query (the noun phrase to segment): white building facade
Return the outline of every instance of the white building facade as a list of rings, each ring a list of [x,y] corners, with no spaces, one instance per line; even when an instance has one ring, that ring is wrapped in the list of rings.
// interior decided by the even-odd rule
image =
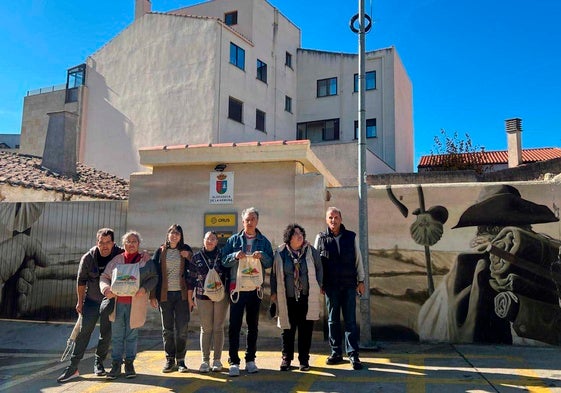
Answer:
[[[314,151],[332,172],[341,178],[341,184],[356,184],[356,140],[354,136],[354,123],[357,119],[357,92],[353,90],[358,56],[301,49],[301,30],[265,0],[214,0],[164,13],[151,12],[149,0],[137,0],[136,18],[133,23],[87,59],[77,113],[77,158],[85,164],[124,177],[141,170],[138,149],[149,146],[212,144],[234,142],[310,139]],[[411,84],[394,48],[370,52],[367,57],[367,84],[366,101],[368,145],[367,173],[410,172],[413,168],[413,150],[412,91]],[[45,130],[34,130],[24,116],[25,134],[22,126],[22,153],[42,155],[41,143],[25,146],[30,135],[45,135]],[[337,78],[334,88],[332,78]]]

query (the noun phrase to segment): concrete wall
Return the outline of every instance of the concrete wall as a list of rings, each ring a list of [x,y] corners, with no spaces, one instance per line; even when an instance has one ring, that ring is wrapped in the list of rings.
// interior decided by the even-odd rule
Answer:
[[[293,163],[250,164],[229,164],[227,170],[234,173],[234,203],[230,205],[209,205],[209,177],[214,168],[210,166],[176,167],[156,167],[153,174],[131,174],[131,186],[128,221],[129,227],[137,230],[143,235],[145,246],[150,249],[156,248],[163,242],[168,227],[173,223],[178,223],[183,227],[187,242],[193,247],[201,247],[204,233],[204,213],[236,213],[240,224],[239,215],[245,207],[255,206],[260,212],[259,228],[275,246],[282,242],[282,234],[286,225],[295,221],[304,225],[309,233],[316,233],[324,225],[316,219],[317,215],[323,215],[323,201],[325,194],[323,177],[315,174],[301,174],[297,164]],[[301,196],[304,200],[297,200],[295,196]]]
[[[38,156],[42,156],[46,137],[49,117],[46,113],[60,111],[64,110],[66,90],[59,90],[53,92],[27,96],[24,99],[21,134],[20,153]]]
[[[521,198],[505,192],[484,199],[482,194],[503,183],[486,183],[395,185],[391,189],[395,199],[408,211],[405,216],[390,198],[386,186],[371,186],[368,191],[369,273],[372,330],[376,339],[392,339],[472,343],[559,344],[561,311],[550,270],[561,244],[561,225],[558,220],[561,203],[561,181],[512,182],[507,184],[520,192]],[[137,229],[143,237],[142,248],[152,251],[164,241],[166,229],[174,222],[183,225],[187,242],[195,249],[202,246],[204,212],[240,214],[247,206],[255,206],[261,213],[259,227],[275,247],[281,243],[283,229],[288,223],[297,222],[304,226],[310,241],[325,227],[324,213],[327,206],[337,206],[343,211],[343,222],[348,229],[356,231],[360,225],[357,187],[326,188],[324,178],[316,173],[303,173],[302,165],[296,162],[257,164],[229,163],[227,170],[234,173],[234,203],[229,205],[209,205],[209,194],[211,165],[173,166],[157,166],[152,173],[139,173],[131,175],[131,190],[125,229]],[[80,204],[82,211],[70,213],[76,204],[64,205],[46,204],[51,213],[41,215],[41,224],[33,224],[31,233],[42,236],[50,246],[47,253],[58,261],[79,257],[76,248],[84,250],[93,227],[111,225],[114,213],[98,214],[99,206],[90,210],[88,203]],[[33,292],[34,299],[54,299],[45,288],[57,289],[59,304],[71,305],[75,295],[68,263],[64,262],[64,267],[36,271],[37,282],[33,286],[44,292]],[[498,235],[476,237],[476,224],[458,225],[467,213],[494,230],[503,228]],[[424,243],[415,236],[418,232],[438,234],[435,242]],[[15,210],[6,209],[1,222],[5,226]],[[4,228],[5,240],[13,241],[12,226]],[[67,284],[52,287],[60,272]],[[41,305],[34,308],[42,313],[54,304]],[[85,223],[89,225],[87,231],[73,229]],[[426,213],[412,214],[423,205]],[[5,247],[0,255],[13,255]],[[67,257],[68,247],[75,251],[71,257]],[[158,326],[156,314],[150,325]],[[518,301],[506,303],[504,297]],[[448,214],[430,215],[438,211]],[[9,242],[0,245],[8,248]]]
[[[217,105],[216,88],[216,49],[219,36],[219,27],[215,21],[157,14],[147,14],[134,23],[88,59],[87,64],[89,94],[87,111],[88,115],[85,131],[84,155],[79,160],[88,165],[124,177],[139,169],[138,147],[168,144],[195,143],[209,143],[210,131],[214,129],[214,113]]]

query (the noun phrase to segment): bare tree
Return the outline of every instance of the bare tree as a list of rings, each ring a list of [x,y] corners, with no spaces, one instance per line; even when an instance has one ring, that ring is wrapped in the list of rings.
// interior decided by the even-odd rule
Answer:
[[[447,134],[445,130],[441,128],[440,135],[434,136],[434,146],[431,151],[432,171],[445,171],[474,170],[476,173],[481,174],[489,169],[485,164],[483,148],[473,143],[469,133],[464,133],[464,139],[461,139],[456,130],[451,136]]]

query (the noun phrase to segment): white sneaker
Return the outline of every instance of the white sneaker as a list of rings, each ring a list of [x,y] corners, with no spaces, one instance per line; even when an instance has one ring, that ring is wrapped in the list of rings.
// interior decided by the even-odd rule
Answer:
[[[239,365],[233,364],[229,366],[229,376],[234,377],[236,377],[240,375]]]
[[[199,369],[199,372],[204,373],[208,373],[210,371],[210,367],[208,363],[209,362],[202,362]]]
[[[214,360],[212,368],[213,373],[214,372],[221,372],[223,368],[223,366],[220,360]]]
[[[246,363],[246,371],[251,374],[252,373],[257,373],[259,370],[254,361],[251,361]]]

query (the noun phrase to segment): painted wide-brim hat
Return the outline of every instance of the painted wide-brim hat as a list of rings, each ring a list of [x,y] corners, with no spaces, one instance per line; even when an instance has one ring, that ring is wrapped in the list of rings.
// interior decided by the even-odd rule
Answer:
[[[522,226],[541,223],[555,222],[559,220],[551,210],[546,205],[540,205],[522,198],[519,191],[515,187],[508,185],[491,185],[483,188],[475,204],[466,209],[460,218],[458,224],[452,228],[489,225],[498,226]]]

